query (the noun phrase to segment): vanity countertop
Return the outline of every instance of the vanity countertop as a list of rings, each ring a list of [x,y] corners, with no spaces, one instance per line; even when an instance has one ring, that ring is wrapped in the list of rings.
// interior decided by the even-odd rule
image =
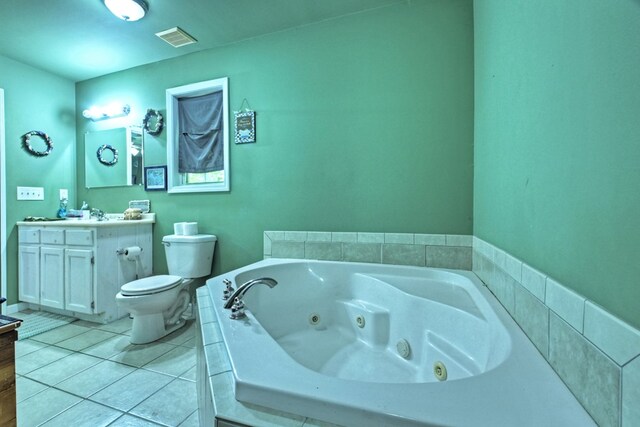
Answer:
[[[45,226],[68,227],[103,227],[126,226],[145,224],[155,224],[155,213],[142,214],[142,219],[138,220],[123,220],[124,214],[105,214],[108,219],[100,221],[93,219],[86,220],[82,219],[47,220],[25,221],[18,221],[17,226]]]

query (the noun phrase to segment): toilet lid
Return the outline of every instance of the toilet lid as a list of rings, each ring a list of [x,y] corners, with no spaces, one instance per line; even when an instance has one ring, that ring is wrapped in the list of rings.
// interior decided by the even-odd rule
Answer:
[[[158,275],[137,280],[127,283],[121,287],[121,293],[125,296],[130,296],[150,294],[167,290],[172,288],[181,283],[182,279],[181,277],[172,275]]]

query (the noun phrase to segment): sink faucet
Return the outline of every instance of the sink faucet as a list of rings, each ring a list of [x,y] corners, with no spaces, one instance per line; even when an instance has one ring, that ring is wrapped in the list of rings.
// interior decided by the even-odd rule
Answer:
[[[225,303],[224,308],[229,310],[234,305],[235,300],[241,301],[245,293],[252,287],[259,284],[264,284],[272,288],[277,285],[277,281],[271,278],[263,278],[253,279],[246,282],[240,286],[231,295]]]
[[[96,220],[99,221],[103,221],[108,219],[106,216],[105,212],[101,210],[96,208],[92,208],[90,211],[90,216],[92,216],[96,217]]]

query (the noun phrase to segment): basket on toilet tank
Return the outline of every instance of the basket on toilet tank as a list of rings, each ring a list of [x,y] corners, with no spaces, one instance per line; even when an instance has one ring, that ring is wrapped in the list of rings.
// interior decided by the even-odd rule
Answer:
[[[212,259],[214,251],[214,247],[217,239],[215,235],[198,234],[196,235],[169,235],[163,237],[162,242],[164,246],[169,274],[179,276],[183,278],[197,278],[210,275],[212,268]]]

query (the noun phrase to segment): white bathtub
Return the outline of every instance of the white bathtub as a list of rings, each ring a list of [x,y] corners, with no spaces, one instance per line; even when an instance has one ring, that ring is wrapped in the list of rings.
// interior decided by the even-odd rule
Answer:
[[[482,283],[471,272],[370,264],[272,259],[259,262],[209,280],[207,284],[233,371],[236,400],[348,426],[586,426],[595,424],[527,338]],[[271,277],[279,283],[273,289],[263,285],[253,286],[244,297],[247,318],[232,321],[222,299],[223,279],[231,280],[235,287],[257,277]]]

